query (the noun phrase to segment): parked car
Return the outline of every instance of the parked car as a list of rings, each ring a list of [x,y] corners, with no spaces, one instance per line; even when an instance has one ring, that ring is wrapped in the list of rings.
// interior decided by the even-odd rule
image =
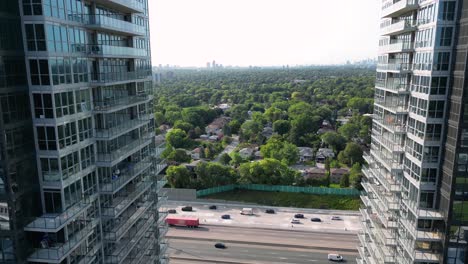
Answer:
[[[214,210],[218,209],[217,208],[217,206],[216,205],[213,205],[209,206],[209,209]]]
[[[225,249],[226,247],[226,245],[222,243],[217,243],[213,246],[215,246],[215,248],[221,249]]]
[[[191,211],[194,209],[190,206],[184,206],[184,208],[183,206],[181,210],[184,211]]]
[[[311,221],[314,222],[321,222],[321,220],[322,219],[318,218],[314,217],[316,218],[311,218]]]
[[[169,209],[168,212],[169,214],[173,214],[177,213],[176,209]]]
[[[302,218],[300,219],[304,218],[304,215],[302,214],[298,214],[300,213],[294,215],[295,218]]]
[[[300,224],[301,223],[300,220],[296,219],[292,219],[291,222],[293,224]]]
[[[342,220],[341,217],[337,216],[334,216],[330,219],[333,220]]]
[[[265,213],[271,214],[274,214],[276,212],[272,209],[267,209],[266,208]]]
[[[344,260],[343,256],[340,255],[335,253],[331,253],[329,254],[328,255],[328,260],[335,261],[342,261]]]
[[[224,214],[226,215],[222,215],[221,218],[224,219],[231,219],[229,214]]]

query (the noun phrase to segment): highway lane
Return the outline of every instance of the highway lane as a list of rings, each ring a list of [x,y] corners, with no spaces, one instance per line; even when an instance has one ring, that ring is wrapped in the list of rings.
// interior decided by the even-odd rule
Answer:
[[[183,263],[215,263],[270,264],[321,264],[330,263],[327,259],[327,254],[332,251],[303,249],[291,247],[279,247],[256,245],[247,245],[235,243],[226,243],[227,249],[218,249],[214,248],[214,242],[178,239],[171,239],[169,252],[172,264]],[[355,259],[358,253],[343,253],[347,263],[356,263]]]
[[[358,255],[356,247],[358,243],[356,235],[351,233],[343,233],[311,232],[237,227],[229,226],[207,226],[196,229],[191,229],[179,227],[171,227],[167,235],[170,249],[171,263],[209,263],[209,259],[217,263],[257,263],[261,264],[272,263],[295,263],[299,264],[312,263],[328,263],[327,254],[333,252],[343,254],[349,263],[355,263],[355,259]],[[229,247],[225,250],[214,249],[215,242],[223,242]]]

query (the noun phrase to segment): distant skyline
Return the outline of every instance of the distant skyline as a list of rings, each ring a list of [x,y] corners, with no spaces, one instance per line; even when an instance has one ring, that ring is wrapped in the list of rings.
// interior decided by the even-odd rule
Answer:
[[[206,67],[206,63],[215,60],[218,64],[238,66],[306,65],[315,64],[337,64],[377,57],[380,2],[375,0],[206,0],[151,0],[149,3],[152,52],[153,66],[169,64],[173,65]]]

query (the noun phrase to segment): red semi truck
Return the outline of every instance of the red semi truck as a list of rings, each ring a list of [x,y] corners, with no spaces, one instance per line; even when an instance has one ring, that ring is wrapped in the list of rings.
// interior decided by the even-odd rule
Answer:
[[[195,228],[199,226],[199,220],[198,218],[188,217],[182,217],[168,216],[165,221],[171,226],[178,226],[195,227]]]

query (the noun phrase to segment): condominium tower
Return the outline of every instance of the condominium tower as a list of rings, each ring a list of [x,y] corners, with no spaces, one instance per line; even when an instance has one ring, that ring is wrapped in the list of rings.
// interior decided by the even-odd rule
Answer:
[[[0,5],[0,133],[0,245],[0,263],[166,263],[164,234],[168,230],[164,225],[163,214],[158,209],[165,198],[161,190],[165,182],[159,174],[166,165],[160,158],[164,142],[157,142],[154,137],[153,92],[149,39],[148,0],[1,0]]]
[[[364,205],[362,209],[363,231],[359,235],[360,242],[358,263],[379,263],[468,263],[468,92],[466,74],[468,43],[468,1],[440,0],[384,0],[381,7],[381,33],[376,81],[371,150],[365,157],[369,166],[362,168],[365,177],[362,184],[366,194],[361,197]]]

